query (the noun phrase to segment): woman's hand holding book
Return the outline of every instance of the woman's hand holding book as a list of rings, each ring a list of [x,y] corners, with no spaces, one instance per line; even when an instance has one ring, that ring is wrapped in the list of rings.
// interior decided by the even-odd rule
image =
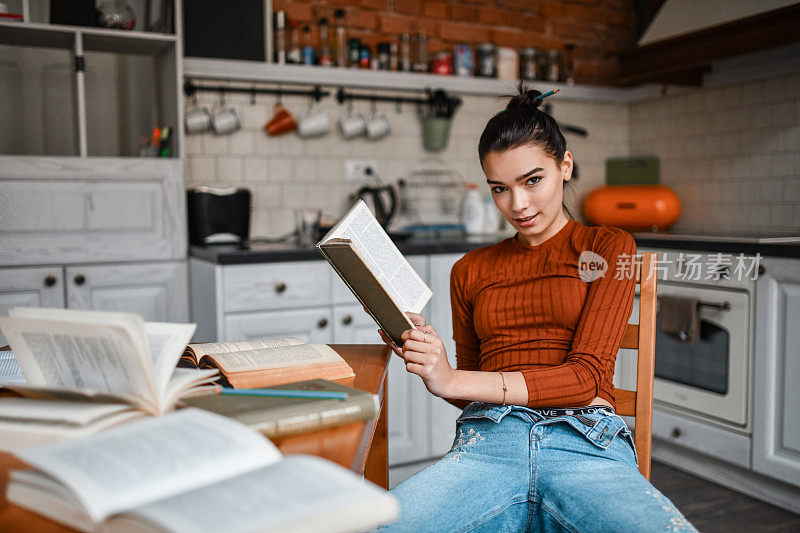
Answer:
[[[420,376],[429,392],[443,398],[449,397],[451,386],[455,377],[455,370],[450,366],[443,342],[431,325],[427,325],[423,315],[408,312],[408,316],[417,329],[406,330],[402,335],[403,344],[402,348],[395,347],[383,331],[379,331],[382,338],[392,348],[395,353],[404,359],[407,371]]]

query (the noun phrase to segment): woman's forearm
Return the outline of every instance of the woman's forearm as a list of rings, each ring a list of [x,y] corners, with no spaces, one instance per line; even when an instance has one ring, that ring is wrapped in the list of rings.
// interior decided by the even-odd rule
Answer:
[[[519,372],[502,372],[502,378],[500,372],[492,372],[455,370],[445,397],[451,400],[458,400],[477,401],[496,404],[504,404],[503,378],[507,389],[505,393],[505,403],[524,406],[528,404],[528,390],[523,374]]]

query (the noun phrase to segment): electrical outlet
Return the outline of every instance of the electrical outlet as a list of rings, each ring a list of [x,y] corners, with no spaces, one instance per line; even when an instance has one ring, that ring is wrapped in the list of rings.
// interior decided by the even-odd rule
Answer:
[[[345,160],[345,177],[347,181],[358,182],[373,182],[378,172],[377,162],[373,160]]]

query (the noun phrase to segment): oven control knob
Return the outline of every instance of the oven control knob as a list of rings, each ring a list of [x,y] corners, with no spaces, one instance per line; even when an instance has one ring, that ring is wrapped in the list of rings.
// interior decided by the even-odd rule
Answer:
[[[676,439],[682,436],[682,430],[678,427],[674,427],[671,432],[671,436]]]

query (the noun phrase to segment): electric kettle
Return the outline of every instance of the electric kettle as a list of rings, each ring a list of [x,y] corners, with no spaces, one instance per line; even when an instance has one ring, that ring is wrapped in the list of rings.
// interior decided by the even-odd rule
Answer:
[[[390,223],[397,210],[397,195],[393,185],[385,185],[383,186],[363,186],[356,192],[355,197],[363,200],[374,214],[379,223],[386,229]]]

